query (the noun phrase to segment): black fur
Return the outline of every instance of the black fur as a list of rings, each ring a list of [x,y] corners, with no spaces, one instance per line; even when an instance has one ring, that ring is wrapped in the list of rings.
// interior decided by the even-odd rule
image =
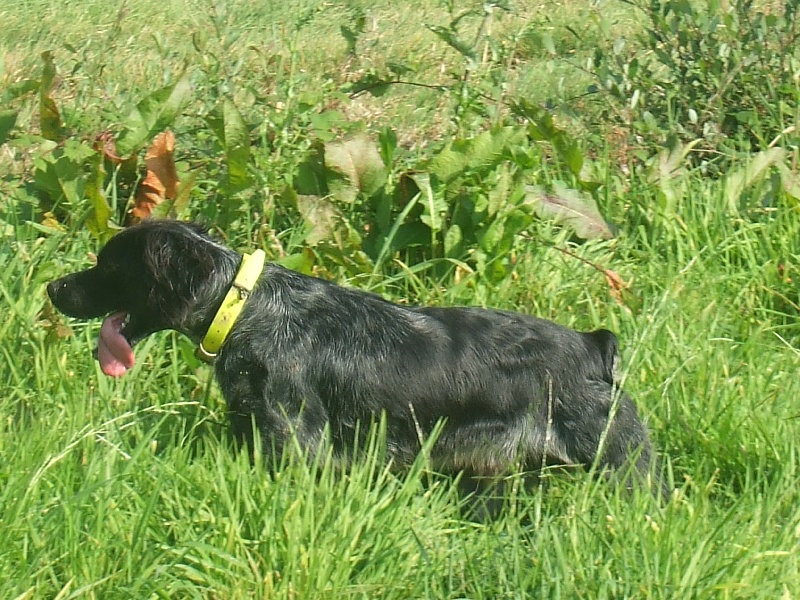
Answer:
[[[214,365],[238,440],[252,442],[254,425],[265,449],[280,451],[292,434],[312,453],[320,446],[326,430],[335,450],[344,455],[353,447],[357,430],[363,431],[382,414],[386,415],[388,456],[398,465],[410,464],[420,448],[420,443],[443,418],[444,426],[432,452],[434,466],[441,471],[480,477],[500,476],[514,466],[534,471],[545,464],[594,464],[612,405],[617,407],[598,465],[616,470],[631,466],[638,481],[652,476],[658,493],[667,494],[656,468],[647,433],[630,398],[616,387],[617,339],[610,331],[580,333],[545,320],[515,313],[474,308],[431,308],[399,306],[374,295],[268,264]],[[84,320],[123,310],[130,316],[122,332],[131,344],[158,330],[177,329],[197,343],[202,339],[238,269],[240,255],[210,239],[198,226],[172,221],[149,221],[122,231],[101,250],[96,267],[51,282],[47,292],[58,310]]]

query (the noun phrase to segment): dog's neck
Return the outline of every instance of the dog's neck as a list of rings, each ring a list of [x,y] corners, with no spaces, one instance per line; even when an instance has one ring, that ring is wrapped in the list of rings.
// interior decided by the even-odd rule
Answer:
[[[265,251],[258,249],[251,255],[245,254],[242,258],[239,269],[236,276],[203,338],[196,349],[196,356],[205,362],[212,363],[234,325],[263,270],[265,259]]]

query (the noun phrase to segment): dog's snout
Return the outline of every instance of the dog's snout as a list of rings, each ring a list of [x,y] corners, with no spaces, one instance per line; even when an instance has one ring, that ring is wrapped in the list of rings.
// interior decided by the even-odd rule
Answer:
[[[55,300],[58,294],[59,290],[63,289],[64,285],[65,285],[62,280],[56,280],[51,282],[47,286],[47,293],[52,302]]]
[[[50,282],[47,286],[47,293],[54,306],[61,312],[72,317],[97,316],[87,314],[95,311],[87,310],[86,299],[82,285],[76,285],[76,275],[69,275]]]
[[[95,270],[90,269],[82,272],[71,274],[48,283],[46,290],[49,297],[54,306],[61,312],[70,317],[87,319],[103,316],[119,308],[110,296],[108,290],[98,278]]]

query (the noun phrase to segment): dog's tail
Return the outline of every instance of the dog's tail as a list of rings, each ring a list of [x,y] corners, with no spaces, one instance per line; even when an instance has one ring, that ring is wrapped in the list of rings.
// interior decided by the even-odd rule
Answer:
[[[648,434],[633,403],[626,394],[621,392],[619,409],[609,432],[609,438],[606,442],[607,449],[601,462],[618,470],[625,469],[624,462],[631,452],[637,452],[633,465],[634,473],[630,474],[625,487],[631,487],[633,479],[638,478],[642,483],[649,482],[654,494],[665,503],[669,502],[671,495],[670,489],[659,465],[657,457],[651,445]],[[600,353],[602,369],[601,374],[603,380],[612,385],[615,390],[620,383],[619,378],[620,360],[616,335],[607,330],[601,329],[584,335],[590,350]]]
[[[601,329],[585,334],[588,345],[600,354],[602,361],[602,379],[610,384],[614,384],[618,381],[619,355],[617,338],[615,334],[605,329]]]

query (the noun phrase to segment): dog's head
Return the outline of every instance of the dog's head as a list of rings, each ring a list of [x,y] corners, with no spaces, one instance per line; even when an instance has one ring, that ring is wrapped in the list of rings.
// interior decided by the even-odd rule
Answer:
[[[96,265],[86,270],[68,275],[52,282],[47,287],[48,295],[57,309],[69,316],[82,319],[104,317],[113,313],[123,313],[120,332],[131,346],[151,333],[165,329],[176,329],[196,339],[202,335],[235,274],[239,258],[237,254],[212,240],[200,226],[174,221],[147,221],[122,231],[110,240],[98,255]]]

